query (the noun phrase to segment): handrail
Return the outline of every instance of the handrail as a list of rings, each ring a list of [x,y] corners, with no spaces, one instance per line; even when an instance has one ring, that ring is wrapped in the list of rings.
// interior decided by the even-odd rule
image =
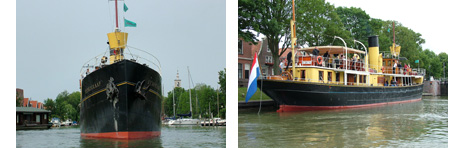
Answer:
[[[151,68],[155,69],[155,67],[156,67],[161,77],[162,76],[161,65],[161,64],[157,57],[146,51],[130,46],[126,46],[129,47],[128,50],[131,48],[135,49],[136,51],[140,51],[149,55],[155,59],[158,63],[158,64],[148,59],[143,57],[138,54],[133,54],[130,50],[128,54],[126,51],[123,54],[124,59],[129,59],[125,57],[128,55],[131,55],[133,59],[130,59],[136,61],[137,63],[141,63],[143,62],[137,62],[139,59],[145,60],[147,62],[152,64],[154,66]],[[82,78],[85,72],[84,69],[90,68],[101,67],[108,64],[101,63],[103,62],[97,59],[101,59],[103,56],[110,57],[110,53],[106,52],[109,50],[107,49],[106,51],[92,58],[85,63],[83,65],[80,71],[80,74]],[[89,63],[93,62],[95,63],[90,65]],[[93,71],[95,70],[97,69],[93,69]]]

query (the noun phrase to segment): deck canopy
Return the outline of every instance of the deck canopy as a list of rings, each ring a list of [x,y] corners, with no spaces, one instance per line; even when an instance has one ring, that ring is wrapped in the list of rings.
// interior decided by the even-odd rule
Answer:
[[[305,51],[311,54],[316,47],[319,51],[319,55],[322,55],[328,51],[329,51],[329,54],[336,54],[345,53],[345,49],[346,49],[344,46],[316,46],[312,47],[304,48],[297,50],[300,51]],[[348,53],[352,53],[365,54],[365,51],[363,51],[351,48],[347,48],[347,51]]]

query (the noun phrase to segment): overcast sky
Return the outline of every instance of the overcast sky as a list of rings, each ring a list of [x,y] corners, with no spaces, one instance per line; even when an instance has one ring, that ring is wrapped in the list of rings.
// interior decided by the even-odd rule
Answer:
[[[458,20],[457,14],[459,14],[458,7],[458,2],[450,0],[424,0],[420,1],[402,0],[382,0],[378,1],[372,0],[325,0],[338,7],[338,6],[351,7],[358,7],[365,11],[371,18],[378,18],[384,20],[394,20],[402,23],[402,25],[411,29],[415,32],[421,33],[426,42],[425,44],[422,44],[423,49],[429,49],[438,54],[441,52],[451,53],[447,50],[453,45],[449,43],[457,42],[458,31],[457,31],[452,28],[458,28]]]
[[[79,91],[80,70],[84,62],[107,50],[107,33],[114,31],[114,1],[101,0],[91,1],[72,1],[46,0],[44,1],[16,1],[16,87],[24,90],[24,96],[42,102],[47,98],[55,99],[58,94],[65,90],[70,92]],[[225,69],[226,26],[225,17],[226,9],[224,0],[200,0],[190,1],[186,0],[172,1],[134,1],[126,0],[129,10],[123,14],[122,7],[124,2],[119,2],[119,13],[127,19],[137,23],[137,28],[120,28],[124,31],[129,33],[128,45],[145,50],[156,56],[161,61],[165,94],[173,88],[176,71],[179,70],[182,86],[188,89],[187,72],[187,66],[189,66],[194,83],[204,83],[214,88],[218,87],[218,71]]]

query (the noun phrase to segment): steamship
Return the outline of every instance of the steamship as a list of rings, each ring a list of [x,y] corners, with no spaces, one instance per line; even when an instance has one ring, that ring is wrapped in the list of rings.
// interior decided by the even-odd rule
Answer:
[[[161,121],[160,117],[161,111],[161,84],[162,80],[161,75],[161,67],[154,63],[142,63],[142,58],[146,61],[152,61],[152,60],[132,55],[133,59],[125,59],[129,54],[124,52],[125,48],[134,50],[138,48],[127,46],[127,41],[128,33],[121,31],[118,27],[118,20],[117,18],[115,31],[107,34],[109,49],[103,54],[92,59],[102,59],[96,64],[91,66],[85,63],[82,69],[82,79],[80,79],[81,98],[80,109],[80,124],[81,136],[85,138],[104,138],[127,139],[149,138],[161,135]],[[142,55],[153,55],[146,53]],[[117,5],[117,0],[114,4]]]
[[[379,45],[378,36],[372,36],[368,37],[369,52],[361,42],[353,40],[363,47],[364,51],[346,47],[346,42],[341,38],[336,36],[334,38],[342,41],[344,46],[321,46],[298,49],[296,53],[294,48],[292,48],[292,64],[281,75],[269,76],[258,80],[258,87],[279,105],[278,112],[283,112],[313,110],[344,109],[410,102],[418,101],[422,99],[423,80],[425,73],[425,69],[413,69],[409,67],[403,68],[397,63],[405,59],[399,55],[402,46],[397,46],[393,39],[393,44],[390,48],[390,52],[379,52]],[[292,43],[290,47],[295,47],[296,38],[295,31],[295,16],[291,22],[291,37]],[[331,55],[324,57],[321,55]],[[353,59],[348,59],[353,55]]]

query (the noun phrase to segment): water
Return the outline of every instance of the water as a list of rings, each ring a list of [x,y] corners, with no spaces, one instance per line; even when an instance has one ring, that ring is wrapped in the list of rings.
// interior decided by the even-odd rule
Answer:
[[[448,141],[448,102],[447,97],[426,97],[424,96],[421,101],[411,103],[390,105],[371,108],[325,111],[315,111],[291,113],[277,113],[275,108],[263,109],[259,117],[257,114],[258,109],[243,110],[239,110],[238,123],[238,135],[239,147],[447,147]]]
[[[160,137],[146,140],[131,140],[99,139],[85,139],[80,137],[80,130],[78,126],[73,127],[68,127],[54,128],[43,130],[24,130],[16,131],[16,147],[22,147],[26,148],[31,147],[96,147],[161,147],[225,147],[226,141],[226,127],[212,127],[190,126],[162,126],[162,133]]]

